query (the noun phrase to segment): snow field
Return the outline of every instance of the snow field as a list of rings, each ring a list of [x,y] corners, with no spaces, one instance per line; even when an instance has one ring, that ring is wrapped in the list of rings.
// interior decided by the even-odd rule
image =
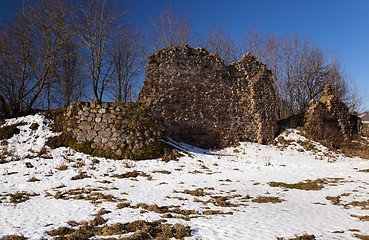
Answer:
[[[164,162],[159,159],[140,161],[123,160],[119,161],[101,158],[96,158],[65,148],[50,149],[46,147],[46,154],[37,154],[44,148],[47,138],[54,135],[47,126],[51,122],[40,115],[36,115],[7,120],[6,125],[22,122],[27,124],[18,127],[21,132],[7,140],[7,148],[18,161],[11,161],[0,165],[0,238],[13,234],[21,234],[31,239],[53,239],[46,233],[61,226],[67,226],[70,221],[91,221],[96,213],[103,208],[112,212],[102,215],[109,225],[119,222],[124,223],[139,220],[153,221],[163,219],[170,223],[179,223],[191,226],[193,236],[187,239],[276,239],[276,237],[289,237],[305,231],[309,234],[314,234],[317,239],[357,239],[354,234],[369,235],[369,222],[350,215],[369,216],[369,173],[358,170],[369,169],[369,161],[358,158],[348,158],[335,153],[329,153],[326,148],[312,141],[316,151],[305,151],[300,143],[308,141],[295,130],[286,131],[281,135],[292,143],[287,146],[269,146],[252,143],[242,143],[238,147],[212,151],[200,149],[183,143],[176,143],[186,154],[177,161]],[[303,190],[269,186],[269,182],[297,183],[302,181],[324,179],[323,188],[319,190]],[[164,218],[164,214],[145,209],[136,206],[143,203],[148,205],[171,206],[183,210],[193,210],[197,214],[183,215],[172,212],[173,218]],[[22,202],[12,204],[10,195],[20,192],[38,194]],[[259,197],[277,197],[283,202],[275,203],[271,202],[263,203],[253,202]],[[88,200],[82,198],[99,193],[113,198]],[[121,178],[116,176],[135,171],[142,174],[135,177]],[[336,197],[341,195],[340,202],[335,205],[327,196]],[[207,210],[220,211],[224,213],[209,215],[205,214]],[[120,202],[128,202],[130,206],[122,208],[117,207]],[[85,173],[86,178],[71,180],[81,173]],[[33,122],[39,125],[37,130],[29,129]],[[362,202],[362,206],[355,206],[352,201]],[[40,181],[30,182],[31,177]],[[224,201],[217,201],[219,197],[224,197]],[[74,199],[78,195],[83,199]]]

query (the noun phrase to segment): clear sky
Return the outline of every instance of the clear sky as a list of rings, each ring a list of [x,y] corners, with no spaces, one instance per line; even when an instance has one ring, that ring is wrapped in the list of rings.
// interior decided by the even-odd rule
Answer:
[[[258,27],[260,32],[267,34],[273,32],[278,35],[292,32],[305,34],[322,47],[337,53],[347,71],[351,73],[360,91],[368,96],[369,92],[369,0],[256,0],[250,1],[244,0],[131,0],[122,0],[123,6],[132,8],[130,22],[138,27],[142,27],[149,22],[150,18],[164,5],[171,4],[175,10],[179,11],[186,15],[192,23],[194,30],[200,34],[206,31],[213,24],[218,24],[227,28],[231,36],[237,40],[241,39],[245,31],[251,30],[253,26]],[[0,17],[3,21],[10,18],[15,9],[21,7],[21,0],[0,0]],[[365,109],[369,110],[369,96],[365,101]]]

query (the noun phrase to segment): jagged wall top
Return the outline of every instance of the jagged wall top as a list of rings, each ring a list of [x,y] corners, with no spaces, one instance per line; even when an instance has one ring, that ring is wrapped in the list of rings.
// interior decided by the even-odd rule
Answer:
[[[149,56],[145,82],[139,95],[138,102],[142,103],[157,121],[163,125],[170,137],[202,147],[224,147],[240,140],[246,140],[262,142],[270,142],[274,137],[275,129],[275,97],[271,72],[265,66],[250,54],[245,55],[239,62],[226,66],[220,57],[201,48],[194,49],[185,44],[179,47],[168,47]]]

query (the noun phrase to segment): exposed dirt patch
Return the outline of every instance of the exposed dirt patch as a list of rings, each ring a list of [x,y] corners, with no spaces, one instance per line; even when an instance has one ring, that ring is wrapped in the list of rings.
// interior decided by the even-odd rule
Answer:
[[[129,172],[122,174],[116,174],[111,176],[111,177],[120,178],[118,179],[127,178],[135,178],[139,176],[150,178],[152,177],[150,175],[143,172],[134,170],[134,171]]]
[[[91,178],[91,176],[90,176],[85,172],[80,172],[79,174],[71,178],[71,180],[80,180],[86,178]]]
[[[176,193],[181,193],[188,194],[192,196],[204,196],[209,195],[212,193],[205,192],[203,188],[198,188],[194,190],[187,190],[187,189],[182,192],[174,190],[173,192]]]
[[[352,214],[351,216],[359,219],[362,221],[369,221],[369,216],[368,215],[362,216]]]
[[[332,202],[333,205],[340,205],[340,196],[327,196],[326,199]]]
[[[363,210],[369,210],[369,200],[363,201],[353,201],[346,204],[344,204],[341,202],[341,198],[342,196],[346,196],[346,194],[342,194],[338,196],[327,196],[326,199],[331,201],[333,205],[338,205],[342,206],[347,209],[353,207],[359,207]]]
[[[10,235],[8,236],[7,236],[1,239],[2,240],[24,240],[29,239],[21,235]]]
[[[164,224],[163,221],[148,222],[140,220],[128,223],[118,223],[108,226],[105,225],[97,227],[107,222],[99,215],[89,223],[85,222],[79,223],[73,223],[74,227],[61,227],[48,232],[49,235],[53,236],[57,239],[75,240],[78,239],[88,239],[95,236],[107,236],[134,233],[132,236],[118,239],[132,240],[145,239],[169,239],[173,238],[180,239],[191,236],[191,231],[190,227],[179,224]],[[111,237],[107,239],[111,240],[116,238]]]
[[[9,197],[10,195],[10,203],[18,204],[19,203],[24,202],[30,199],[32,197],[40,195],[35,193],[22,192],[18,192],[14,194],[8,194]]]
[[[369,240],[369,235],[365,235],[355,234],[355,237],[359,239],[365,240]]]
[[[19,134],[20,132],[18,126],[22,126],[27,124],[23,122],[21,122],[16,124],[4,127],[0,127],[0,140],[3,140],[8,139],[12,137],[16,134]]]
[[[108,189],[90,188],[78,188],[74,189],[71,189],[67,191],[62,192],[58,191],[54,196],[55,199],[60,199],[67,200],[71,199],[78,200],[83,200],[90,201],[94,204],[98,204],[104,202],[102,201],[116,202],[118,201],[113,195],[109,194],[105,194],[100,191],[106,190]]]
[[[276,239],[281,240],[314,240],[316,239],[314,235],[310,235],[305,232],[306,233],[298,234],[294,235],[296,236],[288,237],[279,237]]]
[[[290,184],[282,182],[269,182],[268,184],[272,187],[281,187],[291,189],[296,189],[309,191],[310,190],[319,190],[323,188],[325,188],[324,187],[323,183],[327,183],[325,181],[321,179],[318,179],[313,181],[311,180],[304,180],[306,181]]]
[[[360,172],[369,173],[369,169],[361,169],[363,170],[358,170],[358,172]]]
[[[141,208],[147,210],[145,211],[150,211],[155,212],[161,214],[163,218],[178,218],[186,220],[191,220],[189,219],[195,217],[199,217],[202,215],[216,215],[221,214],[225,215],[234,214],[231,212],[225,212],[217,210],[207,210],[201,213],[197,212],[199,211],[185,209],[181,209],[180,206],[175,205],[165,206],[159,206],[155,204],[150,205],[144,204],[146,203],[141,203],[137,205],[132,205],[128,202],[122,202],[118,204],[117,208],[119,209],[127,207],[134,208],[134,209]],[[177,214],[175,215],[172,214]]]
[[[290,140],[286,140],[283,136],[279,136],[277,140],[278,142],[284,146],[288,146],[294,141]]]
[[[171,172],[167,170],[155,170],[151,172],[154,173],[159,173],[166,174],[170,174]]]
[[[324,188],[324,185],[336,186],[345,182],[348,182],[343,178],[318,178],[320,179],[312,180],[305,180],[301,182],[289,184],[290,183],[278,182],[269,182],[268,184],[272,187],[281,187],[291,189],[296,189],[309,191],[312,190],[316,191],[321,189]]]
[[[31,177],[28,181],[29,182],[34,182],[41,181],[35,177]]]
[[[281,199],[278,197],[262,196],[260,196],[258,197],[257,198],[252,200],[252,202],[261,203],[280,203],[286,200]]]
[[[172,160],[177,161],[180,159],[178,158],[185,156],[185,155],[181,153],[176,150],[171,149],[167,148],[164,148],[164,154],[162,158],[163,161],[168,162]]]

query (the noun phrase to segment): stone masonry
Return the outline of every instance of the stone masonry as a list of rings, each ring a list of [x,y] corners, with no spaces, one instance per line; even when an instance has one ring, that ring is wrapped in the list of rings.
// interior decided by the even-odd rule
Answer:
[[[250,54],[245,55],[239,62],[226,66],[220,57],[201,48],[194,49],[186,45],[178,47],[168,47],[149,56],[145,82],[139,95],[138,102],[144,106],[165,130],[165,135],[174,139],[205,148],[222,148],[241,141],[250,141],[264,143],[272,142],[277,129],[275,117],[276,99],[273,87],[272,73],[267,69],[265,65],[258,61]]]
[[[346,141],[352,139],[354,135],[358,133],[358,121],[357,117],[350,115],[348,107],[333,94],[331,85],[325,85],[323,96],[318,100],[311,100],[309,108],[305,114],[305,122],[304,131],[310,135],[315,137],[321,140],[326,140],[331,138],[338,143],[341,141]]]
[[[121,159],[125,158],[138,160],[143,159],[149,159],[161,157],[162,149],[160,140],[162,132],[156,121],[152,120],[151,118],[139,104],[133,103],[100,103],[93,101],[91,102],[74,102],[69,106],[65,115],[65,131],[71,135],[72,139],[69,145],[76,150],[97,156],[113,158],[114,159]]]

